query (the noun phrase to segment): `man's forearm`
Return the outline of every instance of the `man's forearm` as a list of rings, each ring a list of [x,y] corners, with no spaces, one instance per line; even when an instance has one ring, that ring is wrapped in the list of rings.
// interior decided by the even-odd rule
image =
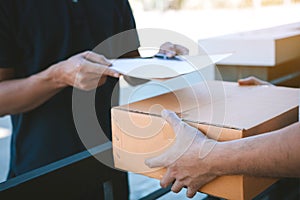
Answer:
[[[25,112],[33,109],[37,107],[42,104],[58,92],[63,88],[57,83],[51,75],[53,69],[47,69],[47,70],[31,76],[27,78],[20,79],[8,80],[0,82],[0,116]]]
[[[300,147],[299,143],[300,139],[300,124],[299,122],[285,128],[268,133],[242,139],[218,143],[212,153],[215,158],[215,169],[219,175],[223,175],[242,174],[254,176],[284,177],[293,177],[297,176],[300,177]]]
[[[71,86],[81,90],[88,91],[95,89],[105,83],[106,77],[110,76],[115,78],[119,78],[119,73],[114,70],[109,68],[110,62],[102,55],[89,51],[84,51],[86,52],[79,53],[65,60],[51,66],[47,69],[39,73],[23,79],[14,79],[8,70],[0,70],[0,115],[13,114],[25,112],[33,109],[39,106],[56,94],[62,89],[68,86]]]

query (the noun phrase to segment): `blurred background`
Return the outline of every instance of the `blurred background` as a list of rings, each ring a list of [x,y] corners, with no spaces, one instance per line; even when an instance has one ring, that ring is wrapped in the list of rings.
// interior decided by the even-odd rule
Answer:
[[[232,9],[232,8],[236,9],[253,8],[251,7],[259,8],[268,6],[281,5],[289,5],[293,3],[299,3],[299,0],[226,0],[228,1],[220,0],[202,0],[198,1],[194,0],[130,0],[132,5],[140,4],[144,10],[167,10],[172,9],[177,10],[188,9],[195,10],[208,9],[206,8],[213,9]]]
[[[296,22],[300,21],[300,16],[299,12],[300,8],[300,0],[129,0],[131,4],[137,24],[137,28],[162,28],[167,29],[181,33],[195,40],[224,34],[263,28],[284,24]]]

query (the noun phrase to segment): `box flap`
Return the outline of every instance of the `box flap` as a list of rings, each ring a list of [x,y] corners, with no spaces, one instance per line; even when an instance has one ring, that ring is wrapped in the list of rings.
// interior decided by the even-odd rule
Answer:
[[[182,117],[186,121],[194,122],[202,124],[210,124],[215,126],[224,127],[242,130],[251,128],[267,121],[298,106],[299,100],[299,89],[267,86],[240,86],[236,83],[213,81],[212,82],[200,83],[189,88],[186,88],[134,103],[118,107],[119,109],[159,116],[162,109],[167,109],[172,110]]]
[[[171,92],[158,96],[147,99],[118,107],[124,110],[135,112],[140,112],[149,114],[160,115],[162,109],[166,109],[171,110],[179,114],[197,107],[201,107],[208,104],[225,99],[225,87],[228,85],[224,85],[223,82],[217,81],[211,81],[213,82],[202,83],[186,88]]]

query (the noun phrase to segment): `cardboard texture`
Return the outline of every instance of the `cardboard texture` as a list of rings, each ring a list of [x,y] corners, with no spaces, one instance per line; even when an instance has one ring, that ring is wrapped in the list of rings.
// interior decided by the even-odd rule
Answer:
[[[112,108],[112,116],[113,148],[115,167],[125,170],[146,175],[157,179],[161,179],[166,169],[150,169],[144,164],[144,160],[160,154],[173,144],[176,138],[171,127],[161,118],[160,113],[162,109],[174,110],[184,121],[197,128],[210,137],[220,141],[237,139],[267,132],[281,128],[298,121],[299,97],[299,90],[290,88],[263,86],[239,86],[235,83],[216,81],[206,83],[200,83],[196,85],[176,91],[130,104]],[[260,193],[276,181],[276,179],[242,176],[224,176],[218,178],[201,188],[199,191],[212,195],[228,199],[251,199]]]

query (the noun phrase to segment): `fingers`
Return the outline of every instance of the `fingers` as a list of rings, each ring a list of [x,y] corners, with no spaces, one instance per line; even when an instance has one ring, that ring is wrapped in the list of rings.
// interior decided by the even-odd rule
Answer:
[[[251,77],[253,76],[242,79],[238,80],[239,85],[256,85],[256,82],[255,77]]]
[[[168,167],[168,169],[166,173],[162,179],[161,179],[160,183],[161,187],[165,188],[169,185],[173,183],[175,181],[175,177],[172,177],[171,175],[171,171]]]
[[[272,86],[272,84],[268,82],[264,81],[252,76],[242,79],[238,80],[239,85],[243,86],[246,85],[267,85]]]
[[[162,112],[162,116],[170,125],[174,131],[176,138],[175,143],[171,146],[164,152],[160,155],[146,160],[145,163],[148,167],[152,168],[159,167],[163,167],[168,166],[173,163],[181,157],[191,146],[193,142],[198,134],[199,131],[197,129],[190,126],[185,123],[183,123],[177,115],[173,112],[167,110],[163,110]]]
[[[165,188],[169,185],[173,183],[171,190],[176,193],[180,192],[182,189],[182,188],[186,186],[182,180],[176,180],[176,178],[171,176],[171,171],[169,167],[168,170],[166,174],[164,176],[160,182],[161,187]],[[192,186],[188,186],[187,189],[186,196],[190,198],[192,198],[197,193],[198,189],[198,188],[191,185]]]
[[[104,84],[107,76],[116,77],[114,78],[119,78],[120,74],[116,71],[108,67],[111,63],[103,56],[90,51],[80,53],[73,56],[64,61],[60,62],[53,66],[53,76],[56,81],[63,86],[72,86],[84,90],[90,90],[96,88],[96,87]]]
[[[118,72],[107,67],[112,65],[110,61],[105,58],[105,56],[101,55],[91,51],[87,51],[83,53],[83,56],[86,60],[86,64],[87,64],[92,67],[86,70],[90,70],[91,73],[94,73],[102,75],[102,74],[105,75],[117,78],[121,75]]]
[[[111,66],[112,65],[111,62],[110,62],[102,55],[96,53],[92,51],[87,51],[83,53],[83,57],[88,60],[92,62],[97,63],[108,66]]]
[[[120,74],[114,70],[104,65],[92,62],[88,60],[82,59],[74,72],[76,78],[74,79],[76,80],[73,84],[71,79],[69,86],[70,85],[74,86],[77,88],[87,91],[89,91],[98,87],[106,83],[107,76],[109,76],[117,78],[121,75]]]
[[[170,42],[167,42],[161,45],[159,53],[165,54],[168,57],[173,57],[177,54],[176,53],[175,45]]]
[[[176,180],[174,184],[172,186],[171,190],[175,193],[176,193],[180,192],[183,187],[184,187],[183,183],[177,180]]]
[[[187,55],[189,52],[189,50],[185,47],[181,45],[170,43],[172,42],[167,42],[162,45],[161,45],[159,53],[165,54],[166,56],[170,58],[175,56],[178,55]]]
[[[148,167],[153,168],[162,167],[166,167],[168,163],[165,161],[168,159],[169,155],[170,154],[168,150],[167,151],[160,155],[155,157],[150,158],[145,160],[145,163]]]
[[[159,155],[159,156],[151,158],[146,159],[145,161],[145,165],[146,165],[150,168],[163,167],[165,165],[161,158],[162,156],[163,155]]]
[[[112,69],[108,68],[106,68],[103,73],[103,75],[112,76],[110,77],[119,78],[120,76],[120,74],[116,71]]]
[[[119,78],[120,74],[116,71],[104,65],[88,61],[89,60],[85,60],[81,63],[80,67],[84,68],[81,70],[88,73],[92,73],[97,75],[98,76],[109,76],[117,78]]]
[[[175,50],[177,55],[188,55],[189,53],[189,49],[188,49],[185,47],[181,45],[175,44]]]
[[[186,196],[189,198],[193,198],[197,192],[197,189],[191,188],[193,187],[188,187],[187,189]]]

